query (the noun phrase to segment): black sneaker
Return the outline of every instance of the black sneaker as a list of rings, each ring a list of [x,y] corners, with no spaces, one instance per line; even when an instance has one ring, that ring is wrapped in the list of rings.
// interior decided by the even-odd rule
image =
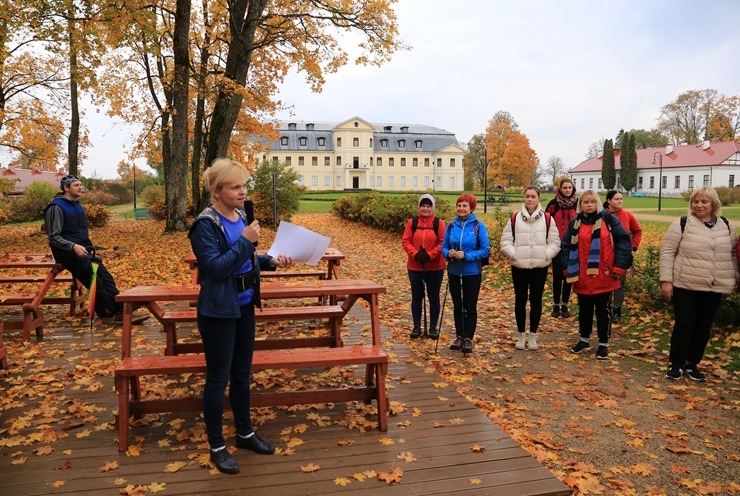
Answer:
[[[672,365],[674,364],[670,365],[666,374],[666,378],[672,380],[678,380],[682,377],[683,371],[679,365]]]
[[[410,338],[414,339],[418,339],[421,335],[421,329],[418,327],[414,327],[410,335]]]
[[[563,318],[570,318],[571,316],[571,314],[568,309],[567,305],[562,305],[561,307],[560,316]]]
[[[684,371],[689,378],[694,381],[701,382],[706,382],[706,375],[699,371],[697,364],[686,363],[684,367]]]
[[[573,353],[578,354],[582,352],[584,350],[589,349],[591,348],[590,343],[582,340],[580,340],[569,350]]]
[[[462,346],[463,340],[462,338],[458,336],[453,342],[450,346],[450,350],[456,350],[454,351],[460,350]]]
[[[612,323],[616,323],[620,322],[621,318],[621,307],[617,307],[612,309],[611,320]]]
[[[551,313],[551,317],[556,317],[554,318],[560,317],[561,314],[560,305],[554,305]]]
[[[465,338],[462,344],[461,348],[462,352],[466,354],[468,353],[472,353],[473,348],[473,344],[471,339],[469,338]]]
[[[597,359],[604,360],[608,358],[608,348],[607,346],[599,345],[597,349],[596,356]]]
[[[432,327],[429,332],[428,337],[435,340],[439,338],[439,328],[433,327]]]

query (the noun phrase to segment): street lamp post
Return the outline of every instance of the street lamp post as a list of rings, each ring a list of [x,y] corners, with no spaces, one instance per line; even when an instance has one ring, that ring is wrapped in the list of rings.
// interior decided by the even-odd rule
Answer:
[[[136,206],[136,198],[137,194],[136,185],[136,168],[134,164],[133,169],[133,203],[134,211],[137,207]]]
[[[656,156],[659,164],[659,184],[658,191],[659,189],[658,202],[658,211],[661,211],[662,189],[662,154],[658,151],[654,152],[653,164],[657,163],[656,162]]]

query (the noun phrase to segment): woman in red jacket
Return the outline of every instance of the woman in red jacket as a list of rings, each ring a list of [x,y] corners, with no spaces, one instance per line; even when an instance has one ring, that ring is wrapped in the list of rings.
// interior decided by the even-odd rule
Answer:
[[[440,291],[446,265],[445,260],[441,253],[441,249],[446,227],[445,222],[434,216],[435,204],[434,197],[428,194],[423,194],[418,200],[418,216],[408,220],[402,239],[402,245],[408,256],[407,265],[412,297],[411,308],[413,327],[410,337],[415,339],[420,337],[422,333],[421,328],[422,307],[426,292],[429,303],[430,326],[428,336],[433,339],[437,339],[439,335],[438,319],[440,312]]]
[[[576,204],[578,199],[573,181],[564,177],[555,191],[556,196],[548,204],[545,210],[550,214],[556,226],[562,243],[570,221],[577,215]],[[550,316],[569,318],[571,315],[568,309],[568,302],[571,292],[571,284],[563,277],[563,272],[566,267],[560,265],[559,257],[555,257],[552,262],[553,295],[554,305]]]
[[[618,218],[625,229],[631,236],[631,243],[632,251],[636,252],[640,244],[642,236],[642,230],[634,215],[623,208],[623,194],[615,190],[611,190],[607,193],[604,208]],[[625,293],[625,282],[626,276],[620,277],[620,288],[614,292],[611,319],[612,324],[621,321],[621,311],[623,304]]]
[[[590,336],[592,331],[594,311],[596,315],[599,344],[596,354],[596,359],[606,359],[608,355],[608,343],[610,332],[610,322],[608,313],[610,296],[620,285],[619,279],[631,265],[632,259],[629,235],[616,217],[603,209],[597,193],[592,190],[586,190],[580,197],[577,208],[578,214],[570,223],[561,245],[560,260],[562,265],[566,266],[566,279],[573,284],[573,289],[578,297],[579,313],[578,317],[580,339],[571,349],[571,353],[579,353],[590,348]]]

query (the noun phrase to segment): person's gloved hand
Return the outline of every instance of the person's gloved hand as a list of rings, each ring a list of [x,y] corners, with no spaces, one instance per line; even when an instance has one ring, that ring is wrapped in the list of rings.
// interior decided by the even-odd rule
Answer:
[[[422,264],[426,263],[430,261],[430,257],[428,253],[425,251],[423,247],[422,247],[415,256],[415,260],[420,263]]]

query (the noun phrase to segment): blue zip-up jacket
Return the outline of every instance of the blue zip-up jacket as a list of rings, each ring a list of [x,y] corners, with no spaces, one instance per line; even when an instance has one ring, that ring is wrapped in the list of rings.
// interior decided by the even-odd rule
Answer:
[[[255,246],[248,240],[242,236],[229,248],[223,226],[218,215],[212,206],[207,206],[195,220],[189,231],[191,246],[198,262],[198,281],[201,287],[197,304],[197,313],[214,318],[239,318],[241,314],[238,293],[234,279],[236,273],[247,260],[251,259],[256,268],[254,303],[259,307],[259,270],[276,270],[269,263],[271,256],[256,256]],[[246,213],[241,210],[237,210],[242,219],[247,222]]]
[[[486,226],[472,213],[465,219],[456,217],[449,225],[445,233],[442,248],[442,254],[448,261],[449,274],[456,276],[468,276],[482,273],[481,259],[490,255],[490,242],[488,238]],[[448,259],[450,249],[462,250],[465,254],[465,258],[461,261]],[[477,236],[475,226],[477,224]]]

